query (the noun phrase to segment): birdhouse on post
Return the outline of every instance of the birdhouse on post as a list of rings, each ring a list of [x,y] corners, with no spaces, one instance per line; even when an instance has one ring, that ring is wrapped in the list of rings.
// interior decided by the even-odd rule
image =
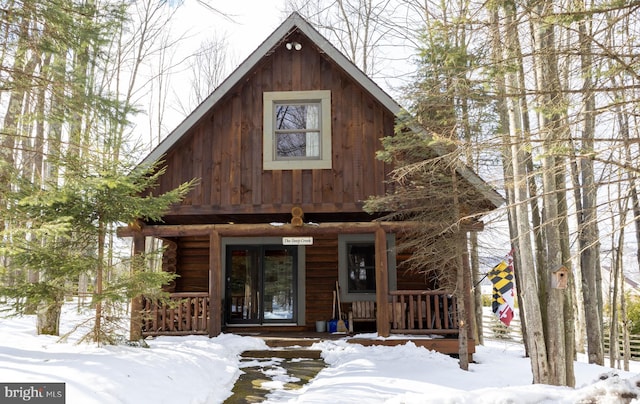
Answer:
[[[569,271],[565,266],[561,266],[561,267],[552,273],[552,288],[557,289],[566,289],[568,285]]]

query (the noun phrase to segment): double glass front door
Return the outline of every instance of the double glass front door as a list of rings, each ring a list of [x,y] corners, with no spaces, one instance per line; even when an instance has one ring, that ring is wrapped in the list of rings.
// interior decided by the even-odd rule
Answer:
[[[296,295],[297,251],[294,246],[270,245],[233,245],[227,246],[226,257],[226,322],[232,324],[296,323]]]

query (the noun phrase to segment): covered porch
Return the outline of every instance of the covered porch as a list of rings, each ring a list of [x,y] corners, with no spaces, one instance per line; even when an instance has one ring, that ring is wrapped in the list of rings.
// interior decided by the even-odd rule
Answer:
[[[201,236],[208,247],[208,291],[180,291],[169,294],[169,300],[162,303],[140,296],[132,301],[131,339],[137,339],[148,336],[167,335],[190,335],[195,334],[217,336],[222,332],[247,333],[254,335],[305,333],[315,337],[330,337],[330,333],[314,333],[311,324],[316,319],[307,317],[307,323],[280,325],[264,325],[257,327],[229,327],[225,322],[225,308],[233,307],[227,300],[232,297],[225,295],[223,286],[225,281],[222,238],[227,237],[311,237],[329,234],[347,234],[372,233],[375,239],[375,276],[376,284],[371,321],[379,338],[364,341],[359,338],[349,338],[364,344],[397,344],[410,339],[420,345],[446,353],[458,353],[459,319],[457,298],[447,291],[437,290],[389,290],[386,233],[397,233],[414,224],[405,222],[388,222],[374,223],[350,222],[307,225],[280,224],[176,225],[144,226],[138,229],[129,227],[119,229],[119,235],[134,238],[134,253],[143,253],[146,237],[164,238]],[[342,302],[341,311],[347,314],[351,309],[351,302]],[[474,352],[474,342],[469,339],[469,354]],[[468,303],[468,295],[464,300]],[[465,312],[470,313],[468,307]]]

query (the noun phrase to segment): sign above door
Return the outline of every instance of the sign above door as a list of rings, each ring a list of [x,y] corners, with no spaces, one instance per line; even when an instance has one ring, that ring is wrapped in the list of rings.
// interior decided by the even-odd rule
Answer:
[[[282,240],[282,244],[285,245],[312,245],[313,243],[313,237],[283,237]]]

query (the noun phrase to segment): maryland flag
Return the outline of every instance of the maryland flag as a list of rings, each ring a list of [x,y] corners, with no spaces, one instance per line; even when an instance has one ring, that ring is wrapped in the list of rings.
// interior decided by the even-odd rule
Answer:
[[[493,291],[492,310],[505,325],[509,326],[514,314],[514,304],[513,261],[512,252],[506,255],[506,259],[502,261],[491,270],[487,275],[493,285]]]

